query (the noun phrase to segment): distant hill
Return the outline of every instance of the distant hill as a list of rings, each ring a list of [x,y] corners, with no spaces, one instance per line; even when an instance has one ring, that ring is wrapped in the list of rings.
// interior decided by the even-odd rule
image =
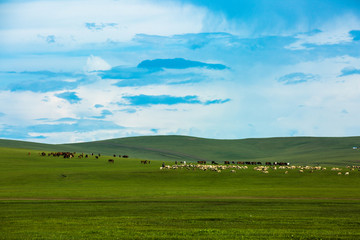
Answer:
[[[185,136],[143,136],[141,137],[132,137],[82,143],[66,144],[43,144],[30,142],[9,140],[0,140],[0,147],[15,148],[44,151],[65,151],[91,153],[100,153],[103,155],[128,155],[133,158],[167,161],[196,161],[200,160],[215,161],[221,163],[224,161],[283,161],[301,165],[360,165],[360,150],[354,150],[353,146],[360,146],[360,137],[294,137],[227,140],[208,139]]]

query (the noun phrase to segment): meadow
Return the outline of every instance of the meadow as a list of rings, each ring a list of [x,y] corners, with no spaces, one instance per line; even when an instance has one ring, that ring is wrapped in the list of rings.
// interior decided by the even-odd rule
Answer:
[[[163,161],[152,160],[150,164],[141,164],[139,158],[122,158],[109,156],[65,159],[61,157],[40,156],[40,150],[8,147],[0,147],[0,239],[360,239],[360,171],[346,168],[346,164],[336,164],[341,170],[331,171],[332,164],[323,165],[327,170],[314,171],[306,170],[302,173],[297,169],[291,170],[270,169],[268,174],[254,170],[252,166],[247,169],[238,169],[232,173],[230,169],[219,172],[183,168],[159,170]],[[173,165],[175,161],[164,161],[168,165]],[[114,163],[108,163],[109,158],[115,159]]]

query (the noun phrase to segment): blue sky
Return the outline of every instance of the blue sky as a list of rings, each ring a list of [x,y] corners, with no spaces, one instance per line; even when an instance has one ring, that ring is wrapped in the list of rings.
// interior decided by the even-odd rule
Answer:
[[[360,68],[360,3],[356,0],[287,0],[254,0],[210,0],[106,0],[102,1],[86,0],[59,1],[49,0],[12,1],[0,1],[0,138],[16,139],[49,143],[65,143],[144,135],[163,135],[176,134],[223,139],[300,136],[359,136]]]

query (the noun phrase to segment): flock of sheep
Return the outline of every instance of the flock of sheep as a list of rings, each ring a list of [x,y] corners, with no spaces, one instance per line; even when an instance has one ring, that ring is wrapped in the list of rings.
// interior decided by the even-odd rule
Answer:
[[[160,170],[169,169],[175,169],[173,170],[180,169],[195,170],[210,171],[221,172],[222,170],[231,169],[232,172],[236,172],[235,168],[236,169],[248,169],[248,166],[228,165],[215,165],[197,164],[182,164],[178,165],[174,165],[170,166],[171,165],[166,165],[162,167],[160,167]]]
[[[171,166],[169,165],[163,165],[159,170],[165,170],[170,169],[174,170],[181,169],[191,170],[212,171],[220,173],[225,170],[230,170],[230,172],[234,173],[238,170],[248,169],[248,166],[230,165],[217,165],[195,164],[176,164]],[[285,170],[283,174],[288,174],[289,170],[297,170],[301,173],[307,172],[312,173],[316,171],[326,171],[327,169],[326,167],[316,166],[257,166],[253,167],[253,169],[268,175],[269,171]],[[346,166],[347,170],[343,173],[341,168],[336,167],[332,167],[329,171],[335,171],[339,175],[349,175],[350,171],[354,171],[356,170],[360,171],[360,166]]]

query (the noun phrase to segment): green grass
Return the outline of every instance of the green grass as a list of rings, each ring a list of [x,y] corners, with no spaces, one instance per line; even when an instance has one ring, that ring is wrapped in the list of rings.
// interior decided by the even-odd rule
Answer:
[[[360,172],[341,167],[343,173],[348,170],[351,175],[337,175],[337,171],[330,170],[301,173],[297,170],[289,170],[287,175],[284,170],[269,170],[269,175],[256,171],[251,168],[238,170],[233,173],[226,169],[220,173],[206,171],[181,169],[173,170],[159,170],[162,161],[151,161],[150,165],[140,164],[140,159],[111,158],[115,159],[115,164],[106,162],[110,157],[103,156],[98,159],[94,157],[68,159],[53,157],[41,157],[39,151],[11,148],[0,148],[0,239],[360,239]]]
[[[218,161],[260,161],[264,162],[269,161],[283,161],[301,165],[360,165],[360,150],[353,150],[352,146],[360,146],[360,137],[335,137],[331,138],[321,137],[300,137],[278,138],[249,139],[233,140],[220,140],[199,138],[184,136],[148,136],[146,137],[137,137],[123,138],[92,142],[69,144],[60,144],[56,145],[6,140],[0,140],[0,147],[20,148],[42,150],[88,152],[101,153],[106,155],[121,154],[126,154],[134,158],[170,161],[195,161],[199,160]]]
[[[295,200],[201,200],[197,201],[36,201],[20,201],[4,202],[0,204],[2,221],[1,228],[3,239],[348,239],[358,239],[360,235],[359,204],[353,201]]]

